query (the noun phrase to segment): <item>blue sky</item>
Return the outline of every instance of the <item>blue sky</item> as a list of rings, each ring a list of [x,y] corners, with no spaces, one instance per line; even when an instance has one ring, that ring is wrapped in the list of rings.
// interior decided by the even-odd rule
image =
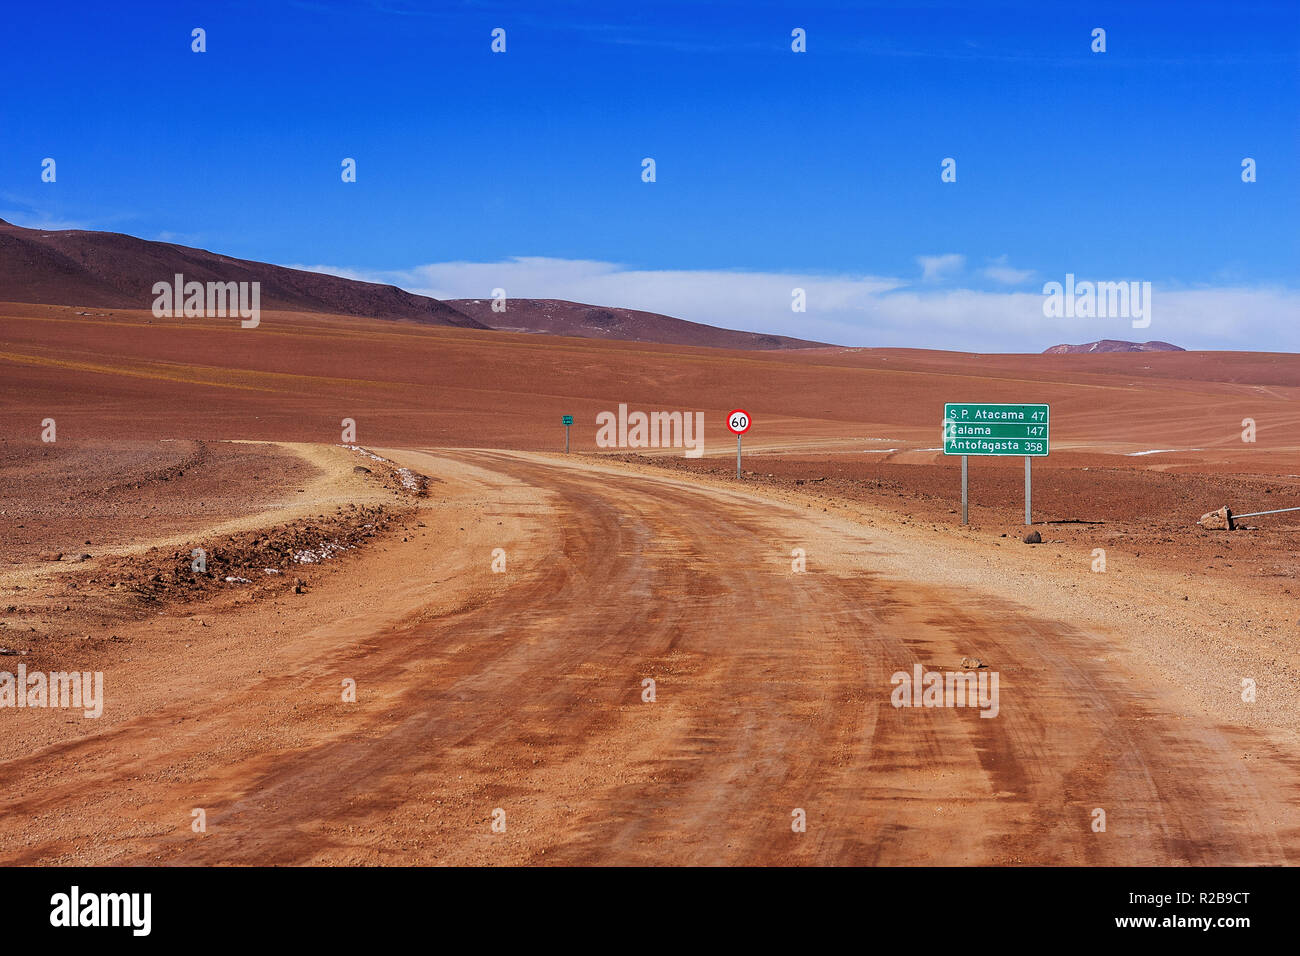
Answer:
[[[1019,350],[1096,337],[1160,338],[1197,348],[1300,348],[1295,311],[1300,242],[1300,3],[1159,3],[587,3],[229,2],[11,5],[0,41],[0,217],[23,224],[108,229],[200,246],[232,255],[374,278],[441,295],[602,296],[601,304],[669,310],[682,317],[856,344]],[[1071,272],[1083,279],[1152,281],[1155,321],[1140,333],[1125,319],[1060,324],[1041,316],[1042,285]],[[807,313],[790,312],[792,283],[809,290]],[[191,28],[207,30],[207,53],[191,53]],[[57,159],[57,183],[41,183],[41,159]],[[340,181],[342,158],[357,159],[357,183]],[[942,158],[957,159],[957,182],[940,182]],[[790,51],[792,28],[806,29],[808,53]],[[506,54],[489,51],[492,28],[506,29]],[[1242,158],[1257,160],[1258,182],[1241,182]],[[655,158],[657,182],[641,182],[642,158]],[[1093,28],[1106,29],[1106,53],[1090,51]]]

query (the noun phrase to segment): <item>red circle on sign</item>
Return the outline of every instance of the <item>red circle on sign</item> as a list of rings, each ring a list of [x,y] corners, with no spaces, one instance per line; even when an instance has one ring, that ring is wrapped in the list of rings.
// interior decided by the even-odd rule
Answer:
[[[730,412],[727,417],[727,426],[729,430],[738,435],[742,434],[748,431],[752,424],[752,420],[746,411],[742,409],[735,409]]]

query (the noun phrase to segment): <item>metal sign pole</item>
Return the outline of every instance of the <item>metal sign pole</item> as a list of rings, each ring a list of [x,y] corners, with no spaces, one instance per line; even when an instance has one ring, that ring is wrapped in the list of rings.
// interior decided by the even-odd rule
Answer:
[[[1233,519],[1288,512],[1295,511],[1300,511],[1300,507],[1289,507],[1291,508],[1276,509],[1274,510],[1243,514],[1232,514]]]
[[[741,449],[742,437],[739,433],[737,436],[737,479],[741,479]]]
[[[1025,456],[1025,526],[1031,525],[1031,456]]]
[[[963,455],[961,458],[961,467],[962,485],[961,492],[962,514],[962,525],[968,525],[968,456]]]
[[[565,425],[565,453],[568,454],[569,452],[569,442],[570,426]]]

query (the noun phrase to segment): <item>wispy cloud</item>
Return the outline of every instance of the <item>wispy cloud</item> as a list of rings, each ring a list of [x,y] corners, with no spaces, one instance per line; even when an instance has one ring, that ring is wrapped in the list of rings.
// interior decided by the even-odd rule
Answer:
[[[982,271],[984,276],[996,282],[1006,285],[1017,285],[1025,283],[1036,275],[1033,270],[1012,268],[1007,262],[1007,256],[1003,255],[993,260]]]
[[[965,257],[959,254],[952,253],[936,256],[918,256],[917,261],[922,267],[922,280],[929,282],[939,281],[950,275],[961,271],[965,263]]]
[[[646,270],[595,260],[518,257],[498,262],[443,262],[401,270],[363,270],[317,265],[292,267],[369,281],[387,283],[439,299],[490,298],[495,288],[505,289],[508,298],[549,298],[650,311],[722,327],[796,336],[847,345],[934,348],[980,352],[1037,352],[1053,344],[1101,339],[1163,339],[1185,347],[1254,350],[1300,350],[1300,293],[1289,289],[1240,286],[1180,288],[1154,283],[1151,326],[1137,331],[1126,318],[1045,318],[1041,291],[999,291],[931,286],[898,278],[865,274],[842,275],[726,270]],[[792,312],[792,290],[805,289],[807,312]]]

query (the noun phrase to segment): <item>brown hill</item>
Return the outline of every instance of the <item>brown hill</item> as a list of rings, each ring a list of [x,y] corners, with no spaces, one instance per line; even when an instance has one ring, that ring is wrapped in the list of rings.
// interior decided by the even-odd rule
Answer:
[[[448,300],[450,305],[486,325],[499,330],[591,338],[750,350],[763,350],[828,347],[824,344],[777,335],[725,329],[655,313],[614,307],[605,307],[554,299],[508,299],[506,312],[493,312],[491,299]]]
[[[1093,342],[1076,345],[1060,344],[1045,349],[1042,354],[1079,354],[1133,352],[1171,352],[1186,351],[1182,348],[1163,341],[1150,341],[1143,343],[1136,343],[1128,341],[1103,339]]]
[[[310,312],[411,320],[429,324],[483,329],[487,327],[440,301],[391,286],[352,280],[230,257],[180,245],[145,240],[118,233],[80,230],[53,231],[23,228],[0,220],[0,301],[148,310],[154,302],[153,285],[181,273],[187,281],[260,282],[261,309]]]
[[[177,244],[145,240],[119,233],[82,230],[43,230],[20,227],[0,220],[0,301],[47,305],[69,305],[99,308],[146,309],[153,305],[153,285],[182,273],[186,281],[261,282],[261,308],[265,311],[303,312],[409,320],[430,324],[666,344],[754,350],[824,347],[824,344],[782,336],[724,329],[649,312],[553,300],[511,299],[506,313],[492,313],[490,300],[461,300],[445,302],[385,285],[239,259]]]

